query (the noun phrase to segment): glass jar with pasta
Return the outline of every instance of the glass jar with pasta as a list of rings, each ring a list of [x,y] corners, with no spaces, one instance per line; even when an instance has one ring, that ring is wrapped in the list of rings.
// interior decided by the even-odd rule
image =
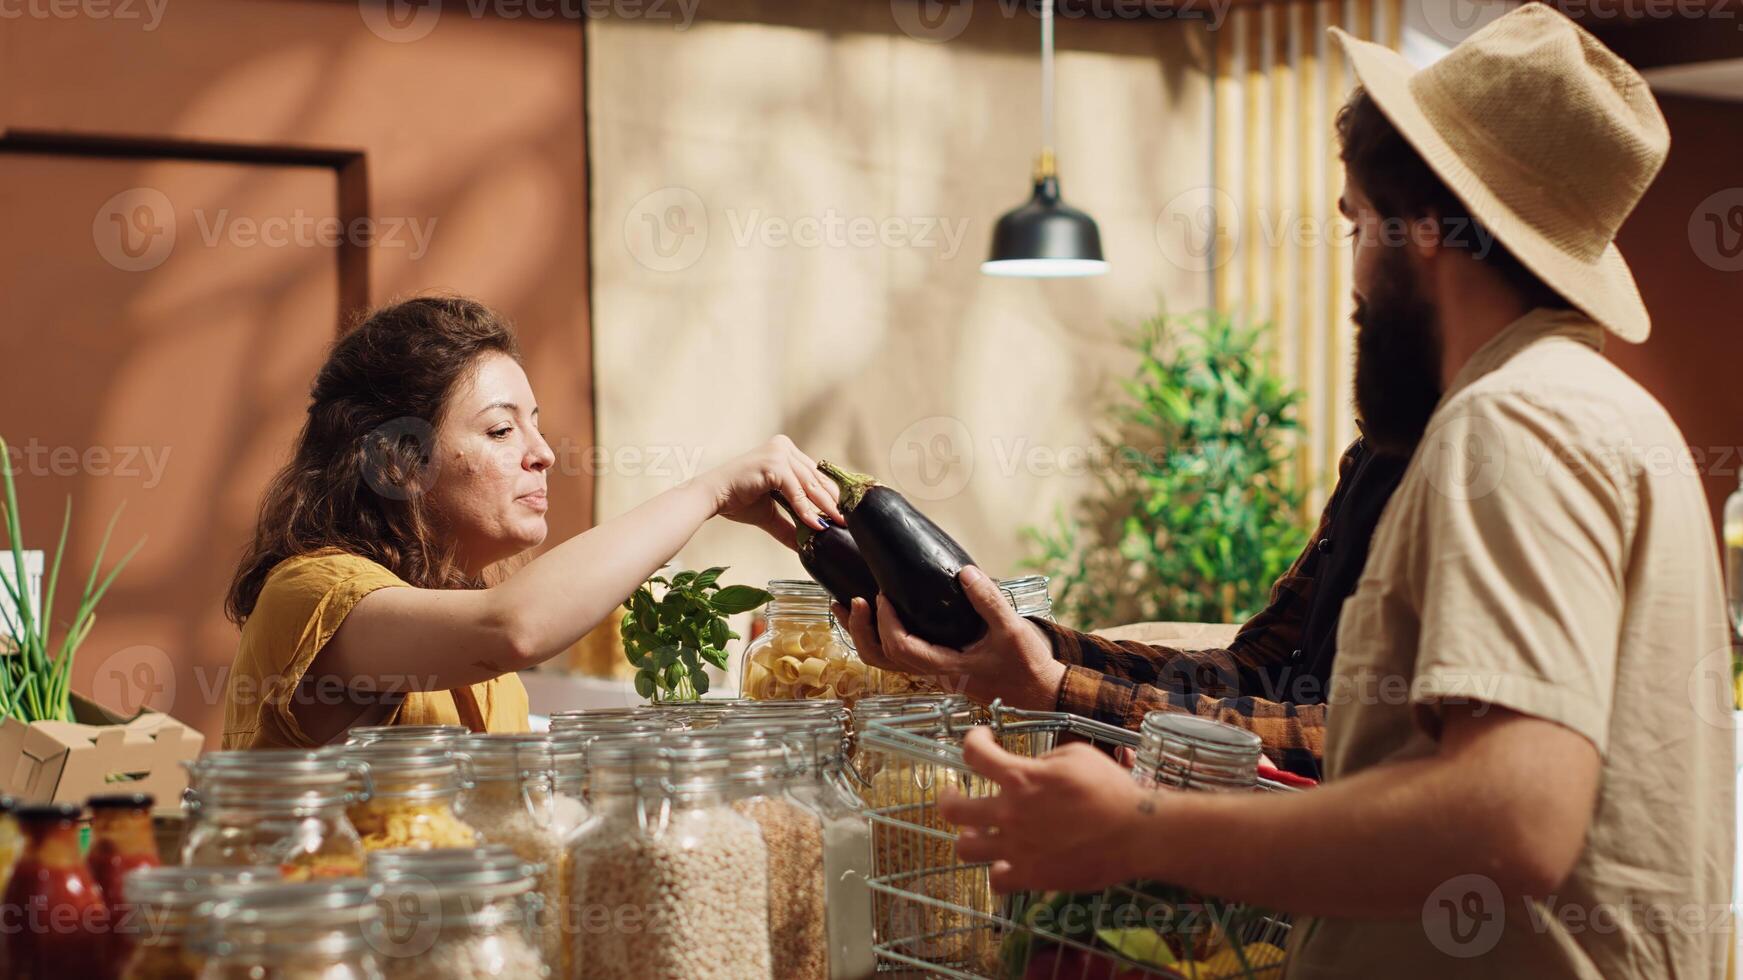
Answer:
[[[345,760],[365,766],[375,787],[372,796],[349,807],[347,813],[367,851],[407,848],[418,849],[473,847],[481,842],[476,830],[459,816],[460,793],[472,788],[469,762],[444,746],[394,744],[390,742],[347,746],[342,749]]]
[[[754,701],[802,698],[834,698],[850,703],[865,693],[875,693],[879,682],[878,673],[859,659],[830,613],[830,596],[821,586],[809,580],[773,580],[767,587],[773,598],[767,610],[767,629],[747,646],[741,661],[741,694]]]
[[[367,770],[334,757],[329,751],[284,750],[225,751],[209,753],[186,765],[190,774],[188,793],[183,797],[186,819],[180,863],[193,867],[274,867],[288,880],[356,876],[364,874],[364,847],[346,809],[369,797],[372,787]]]

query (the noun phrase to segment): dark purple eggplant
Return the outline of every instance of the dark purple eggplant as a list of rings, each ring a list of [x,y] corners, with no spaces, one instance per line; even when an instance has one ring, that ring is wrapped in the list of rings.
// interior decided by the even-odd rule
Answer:
[[[794,522],[800,562],[807,572],[838,601],[847,606],[855,596],[872,602],[878,592],[877,583],[861,554],[856,541],[846,528],[831,523],[822,531],[814,530],[800,518],[784,495],[777,492],[771,495]]]
[[[879,587],[912,633],[934,644],[960,649],[984,636],[987,626],[972,605],[958,579],[961,568],[975,562],[961,546],[896,491],[865,475],[846,471],[825,461],[817,466],[842,489],[838,507],[847,519],[847,526]]]

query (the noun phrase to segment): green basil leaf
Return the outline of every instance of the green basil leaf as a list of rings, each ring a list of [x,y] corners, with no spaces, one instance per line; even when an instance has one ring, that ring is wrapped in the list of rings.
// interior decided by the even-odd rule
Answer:
[[[636,692],[643,698],[652,698],[655,691],[655,678],[651,671],[644,669],[637,672],[634,682]]]
[[[765,604],[773,598],[769,592],[749,586],[733,585],[722,589],[712,596],[711,603],[715,611],[723,615],[730,615],[749,611]]]

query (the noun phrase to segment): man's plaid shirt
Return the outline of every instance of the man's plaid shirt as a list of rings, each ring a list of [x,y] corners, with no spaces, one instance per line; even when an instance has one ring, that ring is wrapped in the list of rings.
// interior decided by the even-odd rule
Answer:
[[[1340,486],[1328,502],[1311,539],[1288,571],[1274,584],[1269,605],[1243,625],[1227,649],[1186,650],[1131,641],[1115,641],[1036,620],[1049,637],[1055,658],[1067,665],[1056,709],[1136,730],[1148,711],[1173,710],[1209,717],[1258,733],[1268,754],[1281,768],[1318,776],[1323,750],[1327,705],[1269,700],[1259,695],[1279,691],[1275,678],[1297,661],[1323,552],[1320,545],[1357,455],[1356,444],[1344,452],[1339,465]]]

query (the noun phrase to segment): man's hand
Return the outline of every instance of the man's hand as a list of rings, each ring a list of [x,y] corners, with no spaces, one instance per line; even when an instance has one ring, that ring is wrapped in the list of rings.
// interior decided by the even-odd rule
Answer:
[[[987,623],[987,634],[962,651],[935,645],[911,634],[883,594],[878,595],[876,613],[864,599],[854,599],[850,610],[835,603],[836,618],[847,625],[859,657],[872,667],[939,679],[946,690],[959,690],[983,704],[1001,698],[1006,705],[1034,710],[1055,710],[1065,666],[1053,659],[1051,645],[1039,627],[1018,614],[1000,590],[997,583],[975,566],[965,566],[958,577],[975,609]]]
[[[1141,827],[1170,796],[1163,791],[1146,790],[1135,784],[1129,772],[1086,743],[1072,743],[1036,759],[1008,753],[998,746],[988,728],[970,730],[963,746],[964,759],[975,771],[1000,786],[996,796],[970,798],[950,789],[940,796],[940,815],[961,827],[956,851],[965,862],[991,862],[991,885],[1001,892],[1025,889],[1094,890],[1143,875],[1133,850],[1157,846]]]

